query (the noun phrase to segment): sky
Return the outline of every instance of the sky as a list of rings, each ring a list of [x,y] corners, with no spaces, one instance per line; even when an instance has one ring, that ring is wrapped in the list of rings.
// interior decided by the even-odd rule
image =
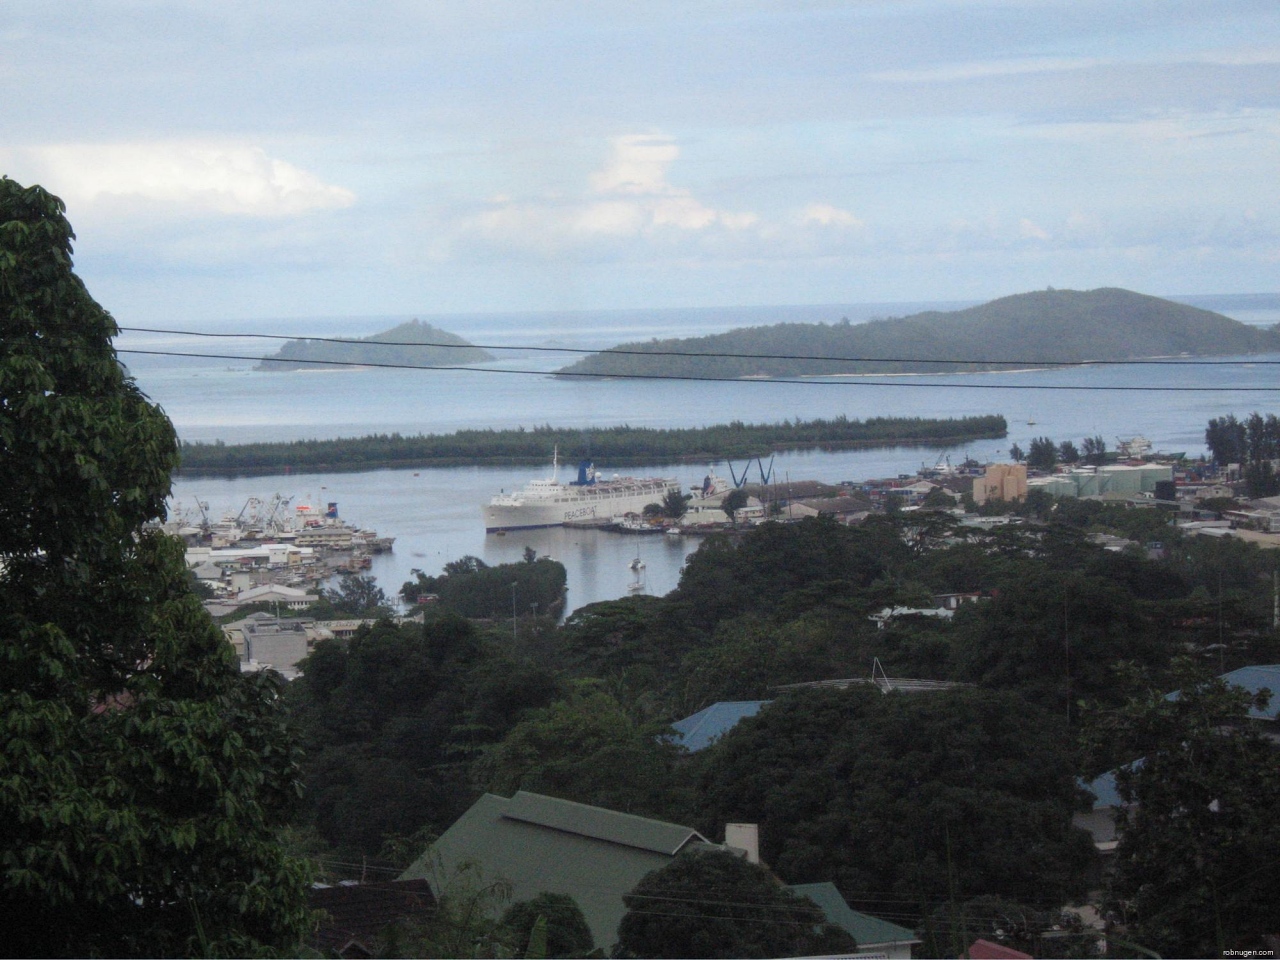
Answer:
[[[76,270],[121,323],[204,323],[243,318],[986,299],[1031,289],[1115,286],[1168,295],[1280,291],[1280,5],[1273,0],[874,0],[751,2],[569,0],[299,1],[0,0],[0,173],[62,196],[77,234]]]

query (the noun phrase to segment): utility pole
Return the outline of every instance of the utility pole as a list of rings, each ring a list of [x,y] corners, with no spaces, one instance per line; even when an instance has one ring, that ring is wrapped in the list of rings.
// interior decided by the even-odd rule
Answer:
[[[517,622],[518,624],[516,600],[516,593],[518,582],[511,582],[512,597],[513,631],[513,643],[518,643]]]

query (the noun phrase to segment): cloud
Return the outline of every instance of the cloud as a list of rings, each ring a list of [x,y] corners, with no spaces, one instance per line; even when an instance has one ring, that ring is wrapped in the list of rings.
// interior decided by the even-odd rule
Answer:
[[[860,228],[864,226],[864,222],[848,211],[828,204],[814,203],[804,207],[799,216],[799,221],[803,224],[815,224],[821,226],[833,226],[847,228]]]
[[[941,82],[945,83],[990,78],[1076,70],[1097,66],[1105,62],[1094,58],[1039,57],[1002,60],[961,62],[924,68],[882,71],[870,74],[871,79],[892,83],[917,84]]]
[[[613,138],[605,165],[589,175],[582,191],[576,197],[546,196],[518,202],[503,193],[491,199],[484,210],[464,218],[460,226],[461,235],[509,247],[552,253],[606,239],[618,241],[668,234],[690,237],[713,230],[734,232],[747,230],[760,220],[753,212],[720,210],[695,197],[690,190],[676,186],[668,178],[669,169],[680,157],[680,147],[671,137],[653,134],[632,134]]]
[[[145,206],[150,212],[166,209],[183,216],[195,213],[285,218],[313,211],[350,207],[357,199],[352,191],[323,182],[318,176],[252,146],[189,141],[155,141],[147,142],[100,144],[59,144],[22,150],[21,165],[31,170],[35,178],[72,205],[109,204],[118,210],[121,204]]]

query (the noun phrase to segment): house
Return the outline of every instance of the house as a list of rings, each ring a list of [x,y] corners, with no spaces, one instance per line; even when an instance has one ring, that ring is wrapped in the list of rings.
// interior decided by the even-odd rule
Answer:
[[[278,604],[292,610],[302,610],[312,605],[319,599],[318,595],[309,594],[302,590],[282,585],[270,584],[241,591],[236,598],[237,603],[244,605],[254,603]]]
[[[690,716],[675,722],[671,726],[678,732],[673,742],[683,746],[691,753],[704,749],[733,729],[741,720],[755,715],[771,701],[767,700],[718,702]]]
[[[437,900],[426,880],[398,880],[384,882],[313,887],[308,893],[308,904],[312,909],[322,911],[322,917],[308,944],[326,956],[336,956],[350,960],[384,955],[388,937],[396,927],[408,927],[423,923],[431,917]]]
[[[794,892],[809,899],[821,908],[828,922],[848,932],[856,940],[857,948],[850,956],[887,958],[891,960],[911,960],[913,945],[922,942],[911,929],[853,910],[832,882],[794,885],[788,888]]]
[[[571,895],[582,911],[597,945],[608,951],[617,940],[617,927],[626,911],[623,899],[647,873],[663,867],[684,850],[705,847],[721,849],[692,828],[519,790],[511,799],[486,793],[464,814],[399,879],[408,880],[426,879],[438,895],[451,877],[468,863],[477,863],[486,880],[504,879],[512,884],[512,901],[529,900],[543,891]]]

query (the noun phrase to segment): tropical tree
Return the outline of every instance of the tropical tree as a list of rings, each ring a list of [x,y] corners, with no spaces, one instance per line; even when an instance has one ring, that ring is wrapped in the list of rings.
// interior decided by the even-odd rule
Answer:
[[[661,503],[661,514],[668,518],[677,520],[684,516],[688,509],[688,502],[689,498],[678,490],[669,490]]]
[[[1133,761],[1115,770],[1117,789],[1126,806],[1118,812],[1119,843],[1109,896],[1112,908],[1128,922],[1132,939],[1167,956],[1207,956],[1265,948],[1264,937],[1275,929],[1275,884],[1280,862],[1280,827],[1273,806],[1280,787],[1280,760],[1249,718],[1249,709],[1266,706],[1268,695],[1255,697],[1179,663],[1180,689],[1174,697],[1154,689],[1115,709],[1095,715],[1090,731],[1091,758],[1107,763],[1119,751]]]
[[[1105,462],[1106,444],[1100,435],[1084,438],[1082,445],[1083,458],[1086,463],[1097,466]]]
[[[721,504],[721,508],[726,514],[732,522],[736,522],[736,512],[746,506],[749,498],[747,493],[740,488],[736,488],[725,495],[722,500]]]
[[[292,951],[308,927],[306,867],[285,854],[273,835],[289,814],[299,791],[298,754],[281,712],[279,679],[272,674],[242,675],[231,649],[192,593],[180,543],[147,526],[162,516],[178,449],[171,423],[126,374],[109,342],[119,329],[71,270],[71,230],[60,199],[0,177],[0,489],[0,663],[0,913],[5,919],[5,950],[16,955],[143,956]]]
[[[754,717],[745,720],[697,758],[700,762],[699,824],[706,830],[722,822],[754,821],[761,825],[762,858],[787,882],[807,882],[819,877],[833,880],[854,906],[891,897],[922,906],[991,892],[1020,901],[1060,904],[1085,891],[1093,851],[1087,835],[1070,826],[1078,797],[1061,722],[1013,692],[966,689],[886,696],[874,689],[799,691],[784,695]],[[1034,859],[1018,855],[1035,849]]]
[[[1072,440],[1063,440],[1058,447],[1058,459],[1062,462],[1068,464],[1077,463],[1081,458],[1081,454]]]
[[[1028,466],[1034,469],[1045,471],[1051,471],[1058,460],[1058,446],[1049,437],[1039,437],[1033,439],[1030,443],[1026,459]]]
[[[1016,443],[1014,443],[1009,450],[1009,457],[1016,463],[1020,463],[1026,459],[1026,455],[1022,448]]]
[[[507,909],[499,924],[500,936],[506,940],[514,957],[535,958],[563,958],[586,957],[595,949],[594,939],[582,911],[574,899],[566,894],[543,892],[526,901],[516,902]],[[539,921],[541,925],[542,950],[538,953]]]
[[[623,900],[628,909],[619,925],[615,956],[655,958],[760,958],[798,956],[847,955],[857,948],[851,935],[827,922],[819,906],[783,887],[767,870],[727,851],[684,852],[665,866],[647,875]]]

